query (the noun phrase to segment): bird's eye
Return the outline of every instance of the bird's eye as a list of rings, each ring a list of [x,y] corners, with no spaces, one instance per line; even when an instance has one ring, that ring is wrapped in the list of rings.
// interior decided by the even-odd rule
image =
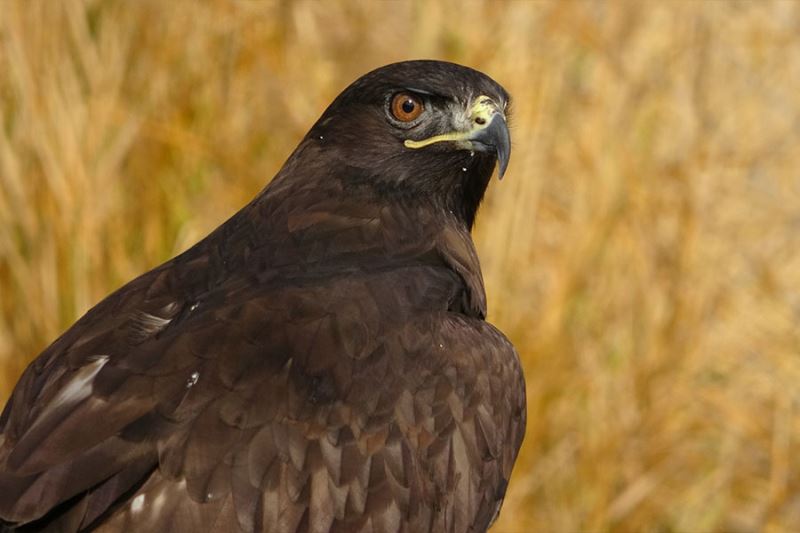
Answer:
[[[416,119],[421,114],[424,109],[422,101],[415,96],[405,93],[399,93],[392,98],[391,109],[392,115],[398,120],[402,122],[410,122]]]

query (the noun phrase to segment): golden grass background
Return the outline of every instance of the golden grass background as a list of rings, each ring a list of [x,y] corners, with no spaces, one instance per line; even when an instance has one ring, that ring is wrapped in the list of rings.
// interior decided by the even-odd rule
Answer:
[[[800,2],[348,2],[2,1],[0,14],[0,402],[4,402],[26,363],[110,290],[188,247],[245,203],[269,180],[313,121],[345,85],[371,68],[405,58],[432,57],[468,64],[492,75],[515,96],[512,162],[504,182],[492,184],[475,230],[490,297],[490,317],[517,345],[528,377],[529,429],[496,532],[651,531],[800,531]]]

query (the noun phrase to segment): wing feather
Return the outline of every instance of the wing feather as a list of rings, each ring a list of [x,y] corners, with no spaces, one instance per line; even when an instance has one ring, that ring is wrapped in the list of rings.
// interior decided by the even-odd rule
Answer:
[[[501,502],[524,429],[524,386],[516,353],[502,334],[482,320],[482,293],[453,309],[454,296],[481,288],[479,276],[464,280],[474,254],[457,239],[458,247],[444,262],[427,258],[396,267],[354,272],[332,270],[329,275],[281,281],[273,277],[261,286],[237,276],[215,287],[204,270],[226,262],[209,250],[179,258],[179,263],[149,273],[100,304],[53,345],[26,372],[0,420],[0,517],[9,522],[57,521],[73,529],[95,525],[102,531],[207,530],[210,524],[218,531],[484,531]],[[339,240],[359,240],[362,236],[347,234]],[[472,305],[475,317],[461,314]]]

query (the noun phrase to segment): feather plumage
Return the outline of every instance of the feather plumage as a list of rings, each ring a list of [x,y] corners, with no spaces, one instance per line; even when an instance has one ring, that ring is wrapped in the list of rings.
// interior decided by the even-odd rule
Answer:
[[[517,355],[506,337],[485,321],[486,301],[477,255],[468,231],[494,165],[494,154],[454,150],[408,151],[383,113],[385,96],[409,83],[456,102],[476,93],[508,100],[502,88],[484,75],[463,67],[437,62],[408,62],[382,68],[354,83],[332,104],[272,182],[256,199],[192,249],[125,285],[96,306],[49,347],[27,368],[0,418],[0,517],[8,528],[116,531],[189,531],[352,532],[484,531],[498,512],[525,426],[524,384]]]

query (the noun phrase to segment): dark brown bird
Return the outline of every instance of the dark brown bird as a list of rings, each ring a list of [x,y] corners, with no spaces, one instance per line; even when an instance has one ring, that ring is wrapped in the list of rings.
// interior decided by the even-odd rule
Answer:
[[[517,353],[503,334],[485,321],[486,301],[478,259],[469,231],[496,164],[501,177],[509,160],[510,142],[506,119],[509,96],[500,85],[476,70],[438,61],[409,61],[380,68],[352,83],[326,110],[269,185],[243,209],[191,249],[125,285],[97,305],[53,343],[25,371],[0,417],[0,528],[21,530],[348,532],[461,532],[486,530],[497,515],[525,430],[525,388]]]

